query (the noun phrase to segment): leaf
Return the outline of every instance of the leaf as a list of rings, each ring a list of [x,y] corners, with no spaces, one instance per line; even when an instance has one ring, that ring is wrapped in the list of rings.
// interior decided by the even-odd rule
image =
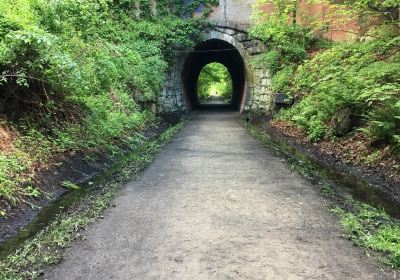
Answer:
[[[62,186],[68,189],[69,190],[79,190],[80,188],[81,187],[69,181],[63,181],[62,184]]]

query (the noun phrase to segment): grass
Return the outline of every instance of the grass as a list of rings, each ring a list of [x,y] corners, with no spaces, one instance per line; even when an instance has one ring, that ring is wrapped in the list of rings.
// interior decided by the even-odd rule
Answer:
[[[386,265],[396,269],[400,269],[400,221],[391,217],[382,209],[378,209],[372,206],[356,201],[349,195],[343,195],[333,186],[309,164],[306,161],[297,159],[296,156],[290,155],[288,162],[289,166],[312,183],[321,194],[332,202],[332,207],[331,212],[337,215],[340,219],[340,223],[344,231],[352,242],[357,246],[365,247],[367,256],[374,252],[377,254],[379,260]],[[277,152],[282,156],[289,156],[271,141],[270,136],[263,132],[255,125],[247,125],[247,129],[252,136],[259,140],[267,147]]]
[[[37,234],[34,238],[27,241],[20,245],[15,252],[0,261],[0,279],[8,280],[37,279],[42,273],[45,266],[58,263],[62,259],[63,249],[67,247],[81,236],[81,231],[85,229],[88,225],[96,221],[110,205],[125,181],[130,179],[141,171],[152,162],[157,152],[183,127],[184,123],[181,123],[163,132],[156,140],[145,141],[122,163],[123,167],[101,184],[97,187],[96,192],[85,197],[70,208],[68,211],[61,214],[48,226]]]
[[[75,125],[74,131],[64,130],[66,131],[57,130],[57,135],[49,136],[45,132],[30,128],[25,131],[17,133],[17,127],[9,130],[14,131],[13,140],[0,146],[0,216],[7,216],[7,212],[9,208],[17,207],[22,204],[27,202],[32,195],[30,190],[35,183],[35,178],[39,171],[46,170],[56,165],[63,158],[79,151],[88,154],[93,154],[93,152],[104,152],[111,154],[119,152],[118,146],[129,141],[130,138],[137,138],[136,134],[144,129],[146,125],[158,123],[155,117],[144,111],[142,118],[139,123],[137,122],[133,123],[134,128],[124,128],[113,136],[107,135],[105,127],[97,127],[97,133],[88,133],[84,131],[89,129],[89,125],[81,126]],[[70,189],[76,189],[71,183],[64,182],[63,187]],[[40,194],[40,186],[37,186],[39,193],[35,192],[35,197]],[[105,126],[112,126],[112,123],[104,123]],[[10,128],[11,124],[2,124],[9,127]],[[129,134],[135,135],[135,137],[130,137]],[[0,133],[0,143],[2,139]]]
[[[400,268],[400,223],[394,220],[390,217],[382,210],[377,209],[369,205],[352,202],[357,205],[352,212],[346,211],[339,207],[332,208],[332,212],[339,216],[342,227],[350,239],[355,245],[365,247],[368,255],[371,250],[372,251],[381,253],[379,257],[380,260],[387,265],[393,268]]]
[[[69,190],[77,190],[81,188],[77,185],[69,181],[63,181],[62,184],[62,186],[68,189]]]

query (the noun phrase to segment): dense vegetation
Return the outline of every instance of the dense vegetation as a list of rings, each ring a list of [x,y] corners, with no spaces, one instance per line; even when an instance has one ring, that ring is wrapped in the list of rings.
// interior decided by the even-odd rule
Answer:
[[[276,116],[306,130],[311,141],[333,138],[355,132],[360,132],[371,141],[371,145],[388,146],[400,156],[400,50],[399,1],[349,0],[335,6],[335,13],[347,16],[351,19],[354,15],[363,15],[363,19],[370,26],[364,26],[357,42],[335,43],[313,38],[315,30],[320,31],[321,22],[316,21],[304,26],[296,23],[292,16],[295,12],[298,1],[280,0],[260,1],[260,5],[271,1],[279,8],[270,16],[259,10],[255,15],[256,23],[252,29],[251,34],[267,43],[270,50],[254,62],[269,68],[273,78],[274,91],[287,93],[295,98],[295,105],[288,110],[283,110]],[[312,1],[322,3],[327,1]]]
[[[231,77],[229,72],[225,66],[219,63],[210,63],[203,68],[201,72],[199,77],[197,90],[199,95],[200,101],[204,101],[208,100],[210,96],[220,96],[224,101],[229,102],[232,96],[232,82]]]
[[[192,7],[184,7],[181,1],[157,1],[156,13],[150,1],[141,1],[138,10],[133,1],[88,0],[1,0],[0,5],[0,215],[6,215],[6,210],[31,197],[41,196],[41,190],[35,186],[35,176],[38,170],[54,166],[64,155],[82,151],[115,151],[118,144],[134,144],[137,139],[135,132],[141,132],[148,124],[156,122],[155,112],[147,109],[149,103],[155,103],[161,90],[164,74],[173,56],[173,50],[176,45],[191,45],[199,36],[199,20],[181,19],[181,15]]]
[[[258,4],[275,3],[276,11],[271,14],[264,13],[262,9],[255,10],[255,23],[251,30],[251,35],[265,42],[268,47],[267,52],[255,59],[253,63],[263,66],[271,72],[274,91],[286,93],[294,98],[294,105],[287,109],[281,109],[274,117],[276,123],[293,129],[295,137],[301,137],[305,131],[309,141],[324,141],[334,147],[334,143],[338,142],[341,147],[333,152],[352,153],[350,161],[368,165],[375,164],[398,173],[400,169],[400,22],[399,16],[400,2],[396,0],[353,0],[343,1],[333,6],[336,18],[354,20],[354,16],[362,16],[364,25],[355,41],[336,43],[315,38],[314,33],[321,34],[321,28],[326,22],[311,21],[308,25],[301,25],[296,22],[298,0],[260,0]],[[343,228],[355,244],[384,254],[383,261],[393,267],[400,268],[400,234],[398,222],[394,222],[384,213],[366,205],[358,205],[352,210],[335,208],[333,212],[339,215]],[[333,1],[321,1],[317,0],[312,2],[332,4]],[[347,155],[338,155],[343,159]],[[389,161],[391,166],[384,166]]]

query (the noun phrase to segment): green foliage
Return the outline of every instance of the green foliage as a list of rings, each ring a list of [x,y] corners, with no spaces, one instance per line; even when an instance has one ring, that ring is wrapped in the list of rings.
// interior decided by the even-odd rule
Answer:
[[[193,0],[195,1],[190,1],[190,4],[185,6],[182,10],[182,14],[185,15],[192,15],[198,8],[202,8],[202,18],[207,18],[210,14],[212,11],[212,7],[218,6],[219,4],[219,0]]]
[[[79,186],[69,181],[63,181],[62,184],[62,186],[69,190],[79,190],[80,188]]]
[[[361,16],[370,25],[363,28],[364,42],[334,44],[311,38],[311,30],[318,27],[320,23],[311,21],[307,27],[300,27],[296,22],[299,0],[257,0],[254,16],[254,25],[251,30],[252,36],[266,43],[268,51],[254,59],[255,65],[267,68],[271,72],[274,91],[287,93],[293,96],[297,102],[294,107],[280,112],[278,117],[293,122],[307,131],[310,139],[315,141],[335,135],[340,135],[339,128],[334,126],[335,115],[342,110],[351,110],[350,130],[358,129],[375,142],[389,144],[400,154],[400,80],[399,76],[400,62],[399,1],[395,0],[378,1],[374,0],[350,0],[346,1],[312,0],[307,2],[327,4],[331,7],[327,12],[341,19],[354,20],[354,16]],[[267,14],[261,7],[266,4],[273,4],[275,8],[274,12]],[[313,53],[313,58],[309,61],[307,52]]]
[[[53,155],[79,151],[112,150],[133,132],[142,130],[155,119],[152,112],[144,111],[142,104],[149,102],[156,102],[161,91],[164,75],[174,56],[174,48],[178,45],[189,46],[199,39],[202,21],[179,18],[173,9],[160,9],[160,17],[154,14],[149,1],[140,1],[140,12],[137,16],[134,1],[88,0],[5,0],[0,2],[0,114],[5,125],[20,132],[12,142],[10,152],[0,151],[0,198],[15,206],[26,193],[22,186],[29,183],[37,169],[51,167],[49,163]],[[171,1],[157,1],[157,6],[163,7]],[[179,5],[182,1],[172,1],[173,5]]]
[[[219,63],[210,63],[203,68],[201,72],[199,77],[197,90],[199,97],[201,101],[205,101],[212,95],[221,96],[225,101],[230,102],[232,95],[232,82],[231,77],[229,72],[225,66]]]
[[[394,223],[390,217],[383,211],[377,209],[365,204],[357,206],[355,212],[347,212],[338,207],[331,210],[341,218],[341,224],[351,240],[357,245],[362,246],[370,250],[376,251],[384,253],[384,258],[381,260],[394,268],[400,268],[400,226],[398,223]]]
[[[292,78],[294,74],[296,68],[292,65],[283,67],[280,71],[279,71],[273,75],[272,79],[272,83],[274,92],[281,92],[286,93],[291,92],[293,86],[295,86],[291,83],[293,82]]]
[[[21,185],[25,183],[29,183],[31,179],[30,176],[26,176],[27,167],[31,162],[29,158],[26,154],[20,153],[8,154],[0,151],[0,195],[3,199],[7,200],[10,205],[16,205],[18,201],[17,197],[18,192],[22,192],[22,187],[17,187],[14,182],[20,183]]]
[[[281,118],[293,121],[298,125],[308,130],[311,140],[319,140],[327,134],[330,128],[329,121],[336,112],[343,108],[351,108],[353,117],[358,119],[363,126],[361,130],[376,141],[385,141],[391,143],[399,148],[398,138],[400,126],[400,112],[399,107],[400,83],[398,71],[400,64],[398,49],[399,38],[395,37],[386,41],[376,40],[362,43],[344,44],[338,45],[318,55],[298,68],[290,82],[290,93],[302,98],[293,108],[280,113]]]
[[[254,5],[253,20],[257,23],[259,23],[270,19],[270,17],[280,16],[282,20],[283,19],[287,19],[289,20],[292,15],[296,12],[300,0],[257,0]],[[262,6],[269,4],[273,5],[275,11],[272,13],[266,13]]]
[[[256,58],[254,62],[257,66],[262,66],[268,68],[271,74],[274,75],[283,68],[301,63],[307,58],[307,50],[313,40],[310,28],[297,24],[292,17],[297,8],[298,0],[257,0],[253,15],[254,23],[250,30],[250,36],[260,40],[266,44],[268,51]],[[264,4],[273,4],[276,12],[266,13],[262,7]]]
[[[267,67],[273,75],[287,65],[298,64],[307,59],[307,50],[312,41],[311,35],[308,29],[296,24],[289,23],[288,18],[284,15],[276,15],[272,14],[265,22],[259,23],[253,26],[250,31],[251,36],[262,41],[266,44],[268,51],[256,60],[255,64]]]
[[[375,21],[378,16],[382,20],[384,20],[384,24],[389,24],[396,27],[398,32],[400,27],[399,22],[399,14],[400,2],[397,0],[346,0],[338,2],[330,0],[320,0],[316,2],[335,4],[335,8],[339,10],[341,13],[348,14],[363,15],[364,19],[368,17],[368,20],[375,19]]]

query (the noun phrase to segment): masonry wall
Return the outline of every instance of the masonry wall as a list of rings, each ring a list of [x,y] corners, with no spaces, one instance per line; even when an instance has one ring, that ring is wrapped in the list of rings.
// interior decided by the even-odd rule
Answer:
[[[297,22],[304,25],[308,25],[313,22],[325,23],[323,25],[318,27],[315,31],[315,35],[326,39],[338,42],[355,40],[360,30],[360,25],[357,19],[352,19],[338,12],[338,11],[334,6],[326,4],[309,3],[309,0],[301,0],[298,6],[296,17]],[[265,5],[264,10],[271,13],[274,9],[272,5]]]
[[[272,111],[274,107],[275,96],[272,88],[272,84],[271,77],[269,73],[268,69],[263,68],[259,67],[260,68],[253,68],[253,77],[254,81],[253,82],[254,87],[253,91],[253,95],[251,99],[251,103],[246,107],[246,111],[255,111],[259,112],[268,113]]]
[[[360,25],[357,19],[349,20],[349,19],[335,13],[335,10],[331,5],[323,4],[308,3],[308,0],[301,0],[298,9],[296,16],[297,23],[307,24],[317,19],[320,22],[326,22],[327,24],[316,30],[315,35],[334,41],[342,41],[355,40],[360,30]],[[250,24],[255,0],[220,0],[219,6],[214,8],[214,12],[210,15],[210,19],[215,20],[222,20],[246,24]],[[268,13],[272,13],[274,10],[273,4],[265,4],[262,9]]]
[[[272,87],[270,75],[266,69],[258,68],[254,68],[251,62],[254,57],[262,53],[265,49],[264,45],[260,42],[249,38],[247,31],[248,26],[236,23],[222,22],[216,22],[214,27],[210,29],[204,30],[204,34],[205,40],[215,39],[222,40],[231,44],[238,50],[244,62],[246,70],[246,83],[245,85],[242,104],[240,110],[245,111],[251,110],[256,111],[271,112],[274,106],[274,95],[272,91]],[[175,59],[174,66],[166,76],[163,91],[159,101],[160,106],[159,111],[171,113],[169,112],[183,113],[187,112],[191,109],[185,97],[182,81],[182,76],[183,66],[188,56],[186,52],[179,52]]]
[[[243,24],[247,24],[251,23],[252,6],[256,0],[220,0],[220,4],[218,7],[214,8],[214,12],[210,15],[210,19],[217,20],[222,21],[220,20],[226,21],[235,22]]]
[[[272,88],[271,78],[268,69],[254,68],[251,62],[253,58],[263,52],[263,45],[259,41],[249,38],[248,31],[251,21],[251,17],[255,0],[220,0],[220,5],[214,9],[209,18],[214,22],[214,26],[210,29],[204,30],[205,40],[210,39],[219,39],[228,42],[237,48],[241,54],[246,66],[246,83],[243,103],[241,105],[241,111],[248,110],[267,112],[273,111],[275,98]],[[187,53],[178,51],[174,65],[170,72],[166,74],[163,92],[158,103],[160,112],[173,112],[184,113],[191,109],[185,96],[182,83],[182,76],[183,66],[187,57]],[[358,22],[352,22],[340,25],[334,22],[340,22],[341,19],[336,18],[331,20],[330,24],[323,30],[319,30],[316,34],[335,41],[342,41],[354,39],[359,29]],[[332,12],[329,6],[320,4],[307,4],[306,0],[302,0],[299,6],[299,10],[296,16],[297,22],[307,24],[314,19],[321,21],[326,20],[329,22]],[[274,12],[274,7],[270,4],[264,6],[265,12]]]

